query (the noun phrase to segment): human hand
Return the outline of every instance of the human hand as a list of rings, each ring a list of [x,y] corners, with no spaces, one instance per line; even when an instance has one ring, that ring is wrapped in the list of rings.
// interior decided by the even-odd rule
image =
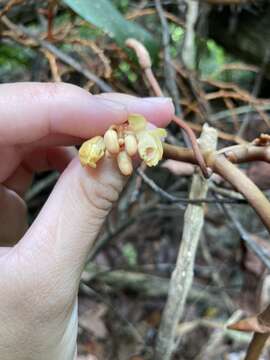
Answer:
[[[152,98],[140,99],[126,95],[116,94],[92,95],[73,85],[60,84],[17,83],[0,85],[0,263],[0,348],[1,360],[72,360],[76,355],[77,321],[77,295],[80,277],[88,254],[108,212],[124,186],[125,180],[111,159],[105,159],[100,162],[97,169],[82,168],[74,150],[70,146],[96,135],[101,134],[112,124],[118,124],[126,121],[129,113],[139,113],[145,116],[147,120],[159,126],[166,126],[173,114],[173,107],[171,101],[165,98]],[[23,198],[25,191],[30,187],[33,173],[53,169],[63,172],[44,207],[31,227],[27,231],[26,208]]]

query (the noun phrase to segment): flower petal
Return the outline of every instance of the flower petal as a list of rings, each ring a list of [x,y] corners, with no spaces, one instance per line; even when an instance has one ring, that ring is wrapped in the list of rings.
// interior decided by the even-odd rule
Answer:
[[[137,132],[145,130],[147,123],[146,119],[141,115],[139,114],[130,114],[128,117],[128,122],[130,127],[132,131]]]
[[[153,130],[151,130],[151,133],[155,134],[157,136],[162,139],[164,139],[167,135],[167,131],[165,129],[161,128],[157,128]]]
[[[80,148],[79,153],[80,161],[83,166],[89,166],[95,168],[96,168],[96,163],[104,156],[105,152],[105,144],[102,136],[96,136],[91,139],[84,142]]]
[[[155,166],[161,159],[163,155],[163,147],[160,138],[154,133],[150,131],[143,131],[137,134],[138,144],[138,151],[141,158],[147,165],[148,166]]]

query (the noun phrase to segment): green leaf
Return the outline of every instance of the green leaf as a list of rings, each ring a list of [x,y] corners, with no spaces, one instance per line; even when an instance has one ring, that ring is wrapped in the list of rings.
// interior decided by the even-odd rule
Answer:
[[[144,29],[139,25],[133,22],[125,20],[121,14],[114,6],[110,0],[63,0],[70,8],[84,19],[104,31],[111,37],[115,39],[120,46],[124,46],[124,43],[127,38],[135,38],[144,44],[148,49],[151,55],[155,56],[158,51],[158,46],[151,34]]]

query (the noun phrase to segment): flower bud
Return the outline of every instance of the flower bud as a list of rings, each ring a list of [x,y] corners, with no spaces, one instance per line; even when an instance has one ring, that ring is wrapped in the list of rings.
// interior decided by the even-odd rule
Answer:
[[[145,162],[147,166],[156,166],[161,159],[162,159],[163,153],[163,148],[162,143],[159,136],[158,135],[155,131],[143,131],[138,134],[137,133],[138,143],[138,151],[141,158]]]
[[[111,154],[118,154],[120,150],[120,146],[119,145],[117,132],[114,130],[110,129],[106,131],[106,132],[104,135],[104,140],[106,148]]]
[[[125,137],[125,149],[128,155],[133,156],[137,153],[138,146],[137,145],[137,141],[135,136],[131,134],[130,134],[126,136]]]
[[[132,161],[130,157],[126,152],[127,151],[122,151],[118,154],[117,158],[117,162],[120,170],[122,174],[127,176],[131,174],[133,170]]]
[[[97,136],[83,143],[81,147],[80,146],[79,155],[80,161],[83,166],[89,166],[95,168],[96,168],[96,163],[104,156],[105,150],[105,144],[103,139],[101,136]]]

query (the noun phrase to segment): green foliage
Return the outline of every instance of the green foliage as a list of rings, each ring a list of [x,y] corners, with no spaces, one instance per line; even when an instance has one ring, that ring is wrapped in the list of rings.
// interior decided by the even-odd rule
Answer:
[[[218,71],[222,65],[224,65],[227,61],[226,56],[223,49],[219,46],[212,40],[201,40],[199,46],[200,50],[199,57],[199,71],[200,71],[202,75],[209,76]]]
[[[253,79],[255,75],[249,71],[229,70],[221,71],[222,67],[227,64],[238,62],[235,58],[225,52],[223,48],[217,44],[213,39],[209,39],[207,40],[199,40],[199,61],[198,68],[201,75],[206,77],[210,77],[214,79],[223,81],[228,82],[234,82],[242,85],[243,87],[248,86]]]
[[[177,25],[173,23],[172,22],[169,26],[169,29],[171,38],[170,53],[172,58],[176,58],[180,55],[179,54],[184,37],[184,29],[180,26]]]
[[[124,46],[125,39],[132,37],[137,39],[143,43],[148,49],[152,55],[156,54],[158,49],[155,41],[151,34],[149,33],[139,25],[133,22],[125,20],[121,14],[114,6],[111,1],[107,0],[90,1],[88,0],[62,0],[74,11],[83,18],[90,23],[101,29],[111,37],[115,39],[120,46]]]
[[[113,0],[113,2],[118,9],[123,13],[126,13],[129,9],[129,0]]]
[[[137,263],[137,251],[133,244],[129,243],[128,243],[123,246],[122,251],[123,256],[125,257],[130,267],[131,266],[135,266]]]
[[[119,78],[123,78],[123,74],[130,82],[134,82],[136,81],[138,77],[136,73],[133,71],[132,71],[130,66],[127,62],[123,61],[121,62],[120,62],[118,70],[116,73],[116,76]]]
[[[33,55],[33,52],[28,48],[13,44],[12,45],[6,44],[0,44],[0,61],[1,73],[8,71],[21,70],[25,68],[29,65]]]
[[[183,41],[184,35],[184,29],[180,26],[178,26],[173,23],[171,23],[169,28],[172,41],[177,44],[181,43]]]

